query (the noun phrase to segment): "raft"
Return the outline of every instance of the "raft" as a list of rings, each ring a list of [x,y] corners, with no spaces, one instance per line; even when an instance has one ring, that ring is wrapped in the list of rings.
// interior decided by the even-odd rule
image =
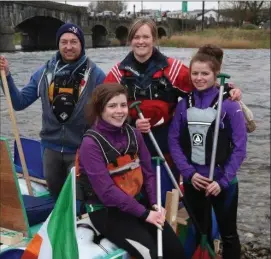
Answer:
[[[31,183],[35,196],[29,196],[24,180],[20,179],[21,165],[18,157],[16,144],[14,146],[13,161],[7,139],[0,137],[1,158],[0,165],[0,177],[1,183],[6,182],[1,187],[1,206],[0,217],[1,229],[5,227],[5,235],[9,237],[5,239],[1,231],[1,248],[0,259],[21,259],[23,251],[34,235],[39,230],[43,223],[50,214],[54,207],[55,203],[49,194],[44,183],[45,179],[43,178],[41,152],[40,142],[35,140],[27,139],[22,141],[22,144],[29,173],[32,179]],[[78,227],[76,232],[79,251],[79,259],[129,259],[130,257],[127,252],[117,247],[112,243],[106,239],[102,239],[100,245],[93,243],[93,234],[92,230],[86,228]],[[185,249],[186,257],[191,259],[195,246],[195,230],[188,217],[184,217],[181,224],[176,224],[176,231]],[[92,225],[91,224],[87,213],[80,219],[78,219],[77,224],[83,223]],[[213,219],[213,238],[219,238],[216,221]],[[178,201],[178,207],[184,210],[182,203]],[[78,204],[78,213],[79,214],[80,205]],[[35,158],[33,161],[33,154],[35,154]]]

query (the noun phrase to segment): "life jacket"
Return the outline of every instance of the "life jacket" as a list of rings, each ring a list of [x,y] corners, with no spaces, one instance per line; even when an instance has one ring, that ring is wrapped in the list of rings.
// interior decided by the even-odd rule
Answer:
[[[195,105],[194,100],[193,93],[189,93],[187,100],[187,124],[180,139],[180,144],[182,148],[184,153],[189,161],[196,164],[203,165],[210,165],[212,152],[214,131],[215,129],[215,119],[216,121],[218,94],[214,99],[210,106],[206,109],[200,109],[193,106]],[[232,144],[231,137],[227,129],[225,127],[219,129],[219,133],[217,147],[216,157],[215,164],[218,165],[223,164],[228,158],[232,151]],[[228,93],[224,91],[223,100],[228,99]]]
[[[76,73],[72,76],[58,76],[53,79],[50,85],[48,90],[49,100],[51,104],[53,112],[60,123],[65,123],[70,118],[81,93],[81,89],[85,86],[86,82],[85,82],[84,78],[86,71],[86,64],[83,65],[85,66],[81,69],[81,73]]]
[[[90,129],[86,131],[84,137],[90,137],[94,139],[99,145],[102,151],[106,165],[107,165],[108,171],[114,182],[122,191],[129,195],[133,196],[133,197],[140,193],[143,182],[143,176],[138,155],[138,145],[136,137],[134,131],[127,123],[125,129],[127,134],[128,140],[128,144],[126,150],[122,153],[115,149],[110,142],[99,133],[95,131]],[[77,194],[77,199],[82,200],[89,200],[95,196],[96,197],[87,176],[84,172],[79,172],[79,156],[77,151],[75,166],[76,164],[77,186],[78,191]]]
[[[188,69],[180,61],[165,56],[157,50],[154,51],[154,56],[150,62],[148,67],[143,74],[138,71],[134,68],[132,53],[131,53],[119,64],[113,67],[107,78],[108,82],[116,81],[121,84],[127,87],[128,91],[128,104],[139,100],[142,102],[140,108],[145,118],[151,118],[150,122],[151,126],[158,126],[165,124],[171,120],[176,105],[180,96],[191,90],[191,86],[188,83]],[[137,113],[135,109],[131,109],[129,115],[135,121],[138,117]],[[178,88],[181,84],[184,90]],[[187,85],[184,79],[187,78]]]

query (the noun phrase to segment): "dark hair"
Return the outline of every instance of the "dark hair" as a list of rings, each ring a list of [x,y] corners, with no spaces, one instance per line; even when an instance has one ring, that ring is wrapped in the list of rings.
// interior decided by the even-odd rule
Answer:
[[[158,38],[158,34],[157,27],[155,23],[152,19],[148,18],[137,18],[130,27],[128,35],[128,43],[131,43],[137,31],[140,27],[144,25],[148,25],[151,31],[153,38],[155,42]]]
[[[196,62],[204,62],[208,63],[208,64],[215,75],[219,72],[221,67],[221,63],[213,56],[202,53],[197,53],[192,59],[190,62],[190,66],[189,69],[191,74],[191,68],[193,63]]]
[[[223,54],[224,54],[222,49],[215,45],[209,44],[205,44],[207,45],[204,45],[199,48],[197,53],[205,54],[208,55],[213,56],[221,65],[222,63],[223,58]]]
[[[124,94],[128,99],[128,93],[126,87],[122,86],[121,84],[115,83],[105,83],[97,86],[96,87],[92,93],[92,94],[88,102],[85,106],[85,116],[89,126],[91,126],[96,122],[98,118],[100,118],[103,111],[106,105],[112,98],[121,94]]]

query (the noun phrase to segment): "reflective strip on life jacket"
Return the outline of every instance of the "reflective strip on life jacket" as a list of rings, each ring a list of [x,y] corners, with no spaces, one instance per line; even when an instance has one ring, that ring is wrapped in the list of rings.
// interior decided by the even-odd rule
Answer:
[[[140,167],[140,161],[138,158],[134,161],[130,161],[132,162],[126,164],[122,166],[120,166],[115,169],[109,169],[109,171],[110,175],[119,174],[123,172],[127,172],[126,171],[135,169],[139,167]]]
[[[121,82],[122,74],[121,74],[119,69],[118,66],[119,65],[115,65],[111,70],[111,71],[113,74],[115,78],[118,82],[119,84]]]

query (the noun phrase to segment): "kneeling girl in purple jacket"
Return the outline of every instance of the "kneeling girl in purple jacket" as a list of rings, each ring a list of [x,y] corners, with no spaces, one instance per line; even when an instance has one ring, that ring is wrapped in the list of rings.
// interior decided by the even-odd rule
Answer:
[[[204,226],[204,209],[206,202],[206,196],[210,196],[211,203],[215,212],[219,229],[223,243],[223,259],[240,259],[240,243],[236,224],[238,200],[238,189],[237,172],[246,156],[246,145],[247,139],[245,122],[242,110],[239,103],[225,98],[222,104],[222,108],[215,167],[214,177],[213,181],[208,180],[210,166],[216,110],[219,91],[215,85],[216,77],[220,70],[220,64],[213,56],[202,53],[197,53],[192,59],[190,63],[190,79],[196,89],[185,98],[178,103],[170,129],[168,138],[170,153],[178,170],[183,177],[184,185],[184,192],[188,202],[202,230]],[[197,245],[200,241],[200,236],[197,232]],[[211,245],[211,233],[209,233],[209,242]]]
[[[156,177],[151,165],[151,157],[140,132],[126,123],[128,114],[127,95],[127,89],[118,83],[100,85],[93,91],[90,101],[86,107],[86,116],[91,127],[85,134],[79,152],[79,176],[87,182],[89,187],[84,195],[93,210],[89,215],[91,221],[95,228],[105,237],[119,247],[124,249],[132,256],[139,259],[157,259],[157,227],[163,228],[163,248],[164,258],[177,259],[184,258],[184,249],[171,227],[165,220],[165,208],[158,212],[156,202]]]

